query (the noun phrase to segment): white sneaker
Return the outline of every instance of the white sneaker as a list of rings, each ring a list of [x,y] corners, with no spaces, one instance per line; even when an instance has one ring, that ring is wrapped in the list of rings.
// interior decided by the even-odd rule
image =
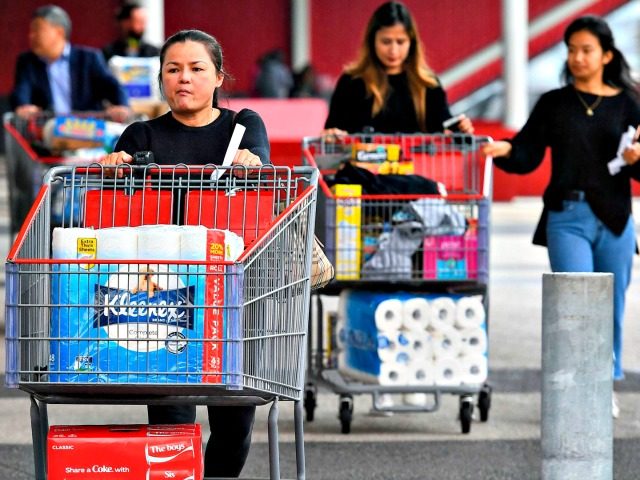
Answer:
[[[615,420],[619,417],[620,413],[620,409],[617,397],[614,391],[612,394],[612,416]]]

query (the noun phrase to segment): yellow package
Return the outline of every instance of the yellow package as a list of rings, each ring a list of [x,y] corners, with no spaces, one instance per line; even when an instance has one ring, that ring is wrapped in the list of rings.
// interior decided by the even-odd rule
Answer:
[[[356,280],[360,278],[361,255],[361,201],[358,197],[362,195],[362,185],[335,184],[332,189],[336,199],[336,222],[335,276],[337,280]]]

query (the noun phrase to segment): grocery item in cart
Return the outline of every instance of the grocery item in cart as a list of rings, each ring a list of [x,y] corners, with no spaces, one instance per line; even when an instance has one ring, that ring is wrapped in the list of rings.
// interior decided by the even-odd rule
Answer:
[[[224,372],[237,372],[239,368],[239,341],[220,342],[222,338],[239,340],[239,301],[233,302],[233,289],[227,290],[225,282],[232,281],[234,275],[227,275],[223,264],[189,265],[176,263],[181,257],[180,246],[187,246],[184,257],[189,259],[225,261],[225,250],[238,257],[242,241],[234,233],[197,227],[179,227],[171,225],[95,229],[95,260],[118,260],[112,263],[91,263],[91,256],[78,248],[78,258],[86,259],[88,263],[61,263],[53,265],[52,290],[50,375],[53,382],[164,383],[222,383],[232,385],[240,380],[234,375],[220,375]],[[72,255],[74,250],[60,246],[72,242],[75,235],[86,235],[88,229],[63,229],[55,228],[52,242],[54,255]],[[88,245],[92,238],[76,237],[77,246]],[[181,237],[189,237],[190,241],[181,241]],[[149,263],[134,263],[144,259]]]
[[[62,480],[96,478],[115,478],[119,480],[164,479],[202,479],[203,465],[201,428],[199,424],[176,424],[174,425],[55,425],[50,427],[47,439],[47,479],[52,480]]]
[[[400,144],[388,144],[366,143],[357,142],[352,145],[351,156],[351,162],[358,167],[364,168],[375,174],[414,174],[413,161],[410,159],[406,159],[402,158],[402,152]]]
[[[358,290],[345,290],[341,293],[337,327],[338,343],[338,369],[347,376],[369,383],[394,386],[423,385],[454,386],[465,384],[481,384],[487,378],[487,340],[484,310],[480,297],[455,295],[415,294],[404,292],[381,293]]]
[[[359,198],[362,193],[362,186],[338,184],[333,186],[333,192],[336,197],[335,224],[335,244],[340,247],[335,251],[335,278],[339,280],[351,280],[360,278],[362,241],[361,236],[361,204]]]

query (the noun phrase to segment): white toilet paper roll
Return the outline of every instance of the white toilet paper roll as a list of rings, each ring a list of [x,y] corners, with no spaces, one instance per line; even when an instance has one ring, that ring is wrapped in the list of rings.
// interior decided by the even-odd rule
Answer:
[[[130,260],[138,258],[138,236],[136,228],[126,227],[115,227],[95,230],[97,242],[97,258],[105,260]]]
[[[451,297],[437,297],[431,301],[431,320],[441,322],[454,327],[456,316],[456,304]]]
[[[486,356],[479,354],[459,357],[460,363],[460,373],[462,382],[466,384],[481,384],[486,381],[488,374],[488,360]]]
[[[437,360],[445,358],[455,358],[461,353],[463,345],[461,337],[458,331],[453,328],[449,327],[438,330],[431,331],[431,344],[433,351],[433,357]]]
[[[94,229],[86,228],[65,228],[57,227],[53,229],[52,240],[52,259],[74,259],[95,258],[95,255],[85,251],[81,248],[79,250],[78,240],[82,238],[87,238],[96,239],[96,233]]]
[[[439,386],[456,386],[460,385],[462,381],[461,364],[458,358],[440,358],[435,361],[434,367],[435,371],[435,384]]]
[[[394,332],[400,329],[402,322],[402,302],[398,299],[386,299],[379,303],[375,310],[374,316],[376,328],[381,332]]]
[[[409,340],[400,332],[380,332],[377,336],[378,345],[377,350],[381,362],[394,362],[404,364],[408,363],[411,359],[409,348]]]
[[[413,385],[427,386],[435,384],[436,374],[435,365],[433,361],[429,360],[425,360],[421,361],[416,361],[411,363],[408,368],[408,384]]]
[[[462,343],[461,354],[464,355],[485,354],[487,350],[487,336],[484,328],[477,326],[466,328],[459,330]]]
[[[405,331],[401,333],[407,342],[406,349],[410,354],[412,362],[419,362],[433,358],[433,349],[431,343],[431,336],[426,332],[421,332]]]
[[[485,322],[486,315],[481,296],[470,296],[468,297],[463,297],[458,300],[456,306],[456,312],[455,323],[458,328],[465,328],[471,326],[480,326]]]
[[[431,307],[426,299],[417,297],[415,298],[411,298],[403,302],[402,325],[406,330],[420,332],[424,331],[428,327],[431,315]]]
[[[197,226],[182,226],[180,232],[180,259],[182,260],[205,261],[207,252],[207,228],[199,225]]]
[[[155,225],[151,226],[146,226],[138,227],[138,258],[141,260],[160,260],[173,261],[181,259],[181,227],[173,225]]]
[[[380,366],[380,373],[378,380],[380,385],[406,385],[408,381],[408,366],[395,363],[396,362],[383,362]]]

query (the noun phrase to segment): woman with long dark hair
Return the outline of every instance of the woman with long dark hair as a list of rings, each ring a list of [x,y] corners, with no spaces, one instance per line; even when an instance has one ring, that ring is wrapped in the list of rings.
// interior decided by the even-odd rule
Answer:
[[[331,100],[329,114],[325,124],[325,134],[339,134],[361,132],[367,127],[372,127],[376,132],[389,133],[443,132],[443,122],[451,117],[446,95],[437,78],[424,59],[423,47],[414,21],[407,7],[399,2],[392,1],[383,4],[376,10],[368,23],[358,58],[346,68],[339,80]],[[469,119],[463,117],[458,127],[461,132],[472,133],[474,129]]]
[[[537,103],[524,127],[512,140],[495,142],[484,147],[485,154],[493,156],[496,166],[508,172],[522,174],[532,172],[541,164],[548,146],[551,151],[551,178],[543,196],[544,210],[534,237],[534,244],[547,245],[551,268],[555,272],[609,272],[614,274],[614,380],[623,380],[622,355],[622,340],[625,293],[630,281],[633,255],[636,244],[633,219],[631,213],[631,179],[640,180],[640,145],[635,141],[623,152],[624,165],[619,172],[609,171],[608,163],[616,157],[621,135],[631,127],[636,128],[640,123],[640,109],[637,96],[637,86],[632,80],[629,67],[622,53],[616,48],[612,32],[604,19],[593,16],[584,16],[573,21],[565,30],[564,41],[568,50],[563,76],[566,83],[564,87],[545,93]],[[613,415],[617,417],[618,407],[614,395]]]

